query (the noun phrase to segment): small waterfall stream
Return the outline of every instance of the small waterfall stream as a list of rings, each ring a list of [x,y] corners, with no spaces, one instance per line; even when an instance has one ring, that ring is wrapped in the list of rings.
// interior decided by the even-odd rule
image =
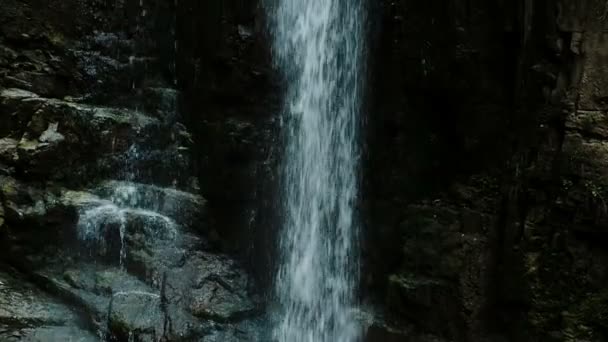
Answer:
[[[282,190],[283,220],[279,239],[280,259],[275,285],[275,293],[281,309],[273,331],[273,339],[282,342],[345,342],[359,340],[360,330],[355,318],[357,304],[356,291],[358,279],[358,222],[355,206],[358,194],[358,176],[360,108],[364,31],[363,27],[364,15],[362,0],[279,0],[269,7],[275,59],[288,84],[284,113],[283,126],[286,141],[282,172]]]

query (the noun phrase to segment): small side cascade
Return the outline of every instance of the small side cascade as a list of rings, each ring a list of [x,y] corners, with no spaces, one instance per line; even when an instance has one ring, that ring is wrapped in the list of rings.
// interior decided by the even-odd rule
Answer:
[[[126,219],[123,210],[112,204],[103,204],[99,206],[85,211],[80,215],[78,223],[78,229],[79,237],[82,241],[89,242],[97,248],[97,253],[106,254],[108,247],[107,243],[109,234],[115,229],[118,231],[120,240],[119,264],[122,269],[126,255],[125,236],[126,226]]]
[[[79,209],[79,217],[77,225],[78,235],[91,257],[100,257],[112,264],[117,263],[124,270],[128,262],[130,241],[145,235],[150,244],[163,245],[173,242],[178,235],[179,224],[171,217],[162,213],[162,207],[165,200],[158,190],[150,191],[158,183],[160,190],[164,185],[168,191],[178,186],[177,178],[188,173],[180,170],[188,166],[183,153],[188,148],[183,146],[187,141],[175,137],[188,136],[184,126],[177,122],[176,108],[177,90],[173,88],[172,80],[164,80],[149,69],[156,70],[159,56],[147,55],[159,43],[146,38],[152,34],[156,13],[154,4],[140,0],[135,0],[135,12],[131,12],[130,44],[119,44],[119,51],[124,46],[130,46],[121,54],[125,55],[131,98],[118,103],[131,108],[130,115],[125,121],[142,123],[127,131],[115,133],[109,159],[112,166],[100,165],[112,181],[107,181],[90,190],[99,197]],[[178,158],[180,165],[170,165]],[[176,31],[172,24],[171,30]]]
[[[119,259],[119,267],[124,267],[128,251],[127,244],[127,235],[134,229],[144,230],[145,236],[152,236],[164,241],[174,241],[177,235],[177,223],[171,218],[152,210],[157,199],[149,197],[141,190],[146,186],[128,182],[122,183],[111,189],[108,199],[101,200],[82,210],[77,223],[79,239],[89,244],[98,253],[102,255],[112,254],[111,240],[118,238],[120,242]]]

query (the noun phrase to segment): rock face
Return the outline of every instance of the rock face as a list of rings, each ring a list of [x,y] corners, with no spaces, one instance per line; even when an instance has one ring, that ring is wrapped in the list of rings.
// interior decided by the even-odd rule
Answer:
[[[603,247],[604,139],[605,108],[603,101],[606,45],[603,39],[605,3],[601,1],[498,2],[451,1],[448,7],[442,2],[384,1],[376,7],[383,20],[374,28],[377,35],[370,107],[366,202],[369,232],[366,239],[368,256],[367,291],[394,321],[412,325],[418,331],[457,341],[606,341],[604,309],[605,260],[608,250]]]
[[[186,0],[180,2],[176,12],[181,21],[177,28],[177,36],[179,43],[177,54],[177,67],[178,83],[183,92],[180,102],[186,124],[191,131],[198,147],[194,162],[199,172],[199,180],[203,196],[209,200],[209,211],[222,229],[216,232],[225,248],[238,252],[254,272],[260,284],[268,284],[273,259],[272,246],[276,214],[276,175],[277,156],[280,152],[279,115],[282,103],[281,87],[271,63],[268,38],[266,33],[264,11],[259,1],[208,1]]]
[[[280,117],[283,87],[272,66],[262,1],[208,1],[184,0],[179,3],[177,14],[180,19],[176,32],[178,41],[177,58],[177,76],[182,95],[179,100],[181,111],[197,147],[193,161],[196,168],[202,195],[208,200],[208,212],[218,230],[212,230],[214,244],[238,256],[264,293],[271,288],[276,257],[275,240],[279,211],[277,207],[277,165],[281,150]]]
[[[58,340],[87,342],[92,341],[97,341],[97,337],[82,327],[83,323],[77,315],[65,305],[49,296],[33,286],[29,285],[26,280],[17,278],[3,272],[0,276],[0,302],[3,306],[0,310],[0,337],[5,341],[47,341]]]
[[[259,295],[269,288],[272,270],[278,156],[282,145],[278,117],[284,87],[272,68],[262,7],[258,1],[122,1],[66,0],[59,3],[4,0],[0,17],[0,241],[3,248],[0,281],[0,340],[140,340],[262,341]],[[607,234],[608,159],[606,7],[605,1],[395,1],[369,3],[370,37],[365,156],[361,211],[365,221],[363,299],[375,314],[369,320],[368,341],[608,341]]]
[[[0,260],[0,339],[11,341],[245,341],[258,333],[260,310],[259,292],[245,269],[235,259],[219,250],[216,221],[211,217],[209,202],[200,195],[199,182],[215,183],[196,173],[196,142],[177,110],[180,92],[176,87],[175,5],[157,1],[67,1],[57,6],[39,1],[7,1],[0,16],[0,208],[0,245],[3,249]]]

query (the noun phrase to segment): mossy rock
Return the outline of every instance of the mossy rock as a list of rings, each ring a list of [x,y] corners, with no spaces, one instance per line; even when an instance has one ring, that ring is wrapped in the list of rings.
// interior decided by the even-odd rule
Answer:
[[[49,43],[55,47],[61,48],[66,46],[67,43],[66,38],[63,34],[63,33],[53,30],[49,30],[51,31],[47,31],[45,36]]]
[[[579,308],[579,316],[584,323],[592,325],[608,332],[608,290],[603,290],[603,291],[590,296],[585,300],[582,303]]]
[[[9,198],[15,196],[19,193],[18,189],[18,185],[17,181],[13,178],[7,177],[0,177],[0,192],[1,196],[4,196],[4,198]]]

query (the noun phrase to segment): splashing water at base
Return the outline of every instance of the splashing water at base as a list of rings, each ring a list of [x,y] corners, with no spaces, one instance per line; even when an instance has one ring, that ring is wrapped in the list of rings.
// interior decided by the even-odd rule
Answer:
[[[358,193],[359,121],[364,33],[363,27],[364,13],[362,0],[278,0],[268,7],[274,41],[274,57],[289,84],[283,121],[286,143],[282,170],[283,224],[279,238],[280,258],[275,287],[277,300],[281,309],[273,333],[273,339],[282,342],[350,342],[359,340],[360,329],[354,316],[357,307],[356,292],[358,277],[358,223],[354,208]]]

